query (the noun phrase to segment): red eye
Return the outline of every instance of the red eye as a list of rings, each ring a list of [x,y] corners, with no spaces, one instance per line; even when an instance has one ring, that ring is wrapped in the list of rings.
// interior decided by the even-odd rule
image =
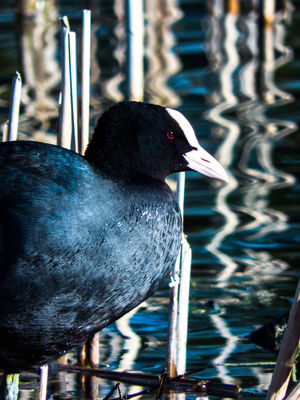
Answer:
[[[170,140],[175,138],[174,133],[172,131],[168,131],[166,135],[169,140],[170,138]]]

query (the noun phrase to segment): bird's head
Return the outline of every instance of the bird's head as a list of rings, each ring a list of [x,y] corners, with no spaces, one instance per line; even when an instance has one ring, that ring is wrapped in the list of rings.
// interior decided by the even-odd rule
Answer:
[[[227,174],[219,162],[200,146],[193,128],[187,119],[178,111],[156,105],[138,102],[120,102],[108,109],[99,119],[92,139],[85,153],[85,158],[94,163],[95,166],[119,176],[148,176],[158,179],[163,179],[168,175],[175,172],[192,170],[201,173],[209,177],[227,181]]]

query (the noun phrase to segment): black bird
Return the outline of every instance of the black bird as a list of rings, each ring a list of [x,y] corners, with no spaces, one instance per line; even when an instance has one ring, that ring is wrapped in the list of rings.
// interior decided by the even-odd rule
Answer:
[[[53,360],[132,309],[152,294],[169,274],[176,260],[181,240],[182,231],[180,211],[172,193],[163,179],[172,172],[194,170],[211,177],[226,180],[226,174],[220,164],[199,145],[191,125],[180,112],[160,106],[135,102],[123,102],[117,104],[104,113],[98,121],[93,137],[83,157],[71,151],[52,145],[28,141],[8,142],[0,144],[0,368],[11,373],[41,365]]]

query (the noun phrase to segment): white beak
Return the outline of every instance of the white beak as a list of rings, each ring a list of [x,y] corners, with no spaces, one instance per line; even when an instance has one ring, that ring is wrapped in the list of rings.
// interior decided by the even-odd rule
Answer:
[[[188,167],[193,170],[197,172],[201,173],[209,177],[222,180],[228,182],[228,177],[224,169],[219,162],[198,144],[195,150],[190,151],[183,155],[188,163]]]
[[[187,119],[185,118],[183,114],[178,111],[173,109],[168,108],[166,109],[169,114],[178,124],[182,130],[189,144],[196,149],[183,154],[183,156],[188,163],[189,168],[195,171],[216,179],[220,179],[224,181],[228,182],[228,177],[224,169],[217,160],[212,157],[209,153],[200,146],[193,128]]]

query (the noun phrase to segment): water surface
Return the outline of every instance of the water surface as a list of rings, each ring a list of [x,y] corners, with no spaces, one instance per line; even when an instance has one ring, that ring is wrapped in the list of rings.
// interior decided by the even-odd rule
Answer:
[[[276,10],[276,24],[265,27],[259,10],[251,9],[250,2],[241,2],[240,10],[225,8],[217,1],[170,0],[166,1],[147,0],[145,24],[145,100],[177,108],[187,116],[196,130],[201,144],[217,157],[227,170],[230,178],[227,186],[193,173],[187,173],[184,227],[193,252],[187,359],[187,369],[192,370],[207,362],[207,369],[194,376],[239,385],[243,388],[242,399],[265,398],[276,355],[248,341],[247,335],[254,329],[287,311],[291,304],[299,276],[299,156],[300,144],[298,131],[299,109],[300,15],[296,3],[287,2]],[[58,18],[65,14],[69,16],[71,27],[79,33],[78,44],[80,50],[81,11],[85,6],[92,9],[92,67],[91,130],[96,119],[107,106],[125,97],[125,52],[126,48],[123,1],[37,1],[35,9],[24,10],[28,15],[17,12],[14,1],[2,0],[0,7],[0,122],[3,126],[8,116],[11,78],[17,69],[25,80],[19,137],[55,143],[60,75],[60,50]],[[114,325],[103,330],[100,337],[101,366],[123,369],[136,369],[151,373],[160,373],[163,367],[166,341],[169,290],[167,281],[160,291],[147,301],[130,319],[131,334],[121,335],[122,327]],[[62,391],[62,397],[82,398],[75,377],[70,375],[62,387],[53,386],[49,392]],[[105,397],[112,383],[100,381],[99,398]],[[24,385],[21,394],[26,398],[33,396],[32,389]],[[141,390],[123,385],[123,392]]]

